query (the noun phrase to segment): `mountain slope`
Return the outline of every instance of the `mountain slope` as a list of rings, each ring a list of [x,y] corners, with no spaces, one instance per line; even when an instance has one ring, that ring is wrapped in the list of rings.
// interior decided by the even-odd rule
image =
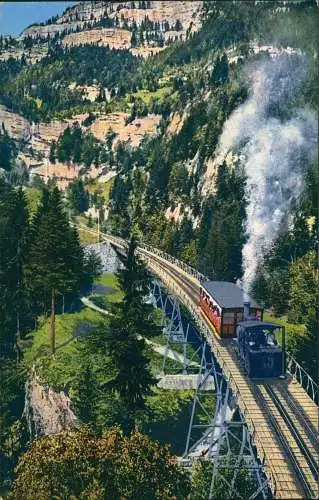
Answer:
[[[292,123],[308,147],[298,146],[294,154],[304,156],[304,168],[313,161],[314,121],[312,109],[315,103],[317,49],[314,28],[316,23],[317,7],[314,1],[211,2],[127,2],[116,4],[108,2],[81,3],[43,26],[32,26],[25,30],[17,43],[47,44],[49,53],[36,64],[28,63],[27,57],[1,63],[10,76],[0,82],[2,104],[34,121],[49,121],[48,128],[59,132],[40,138],[47,146],[38,148],[40,163],[48,153],[53,138],[58,144],[58,157],[73,162],[77,156],[63,151],[65,140],[59,140],[59,134],[67,133],[73,121],[78,121],[81,126],[83,140],[87,141],[85,134],[93,133],[97,141],[91,165],[98,168],[97,176],[113,170],[117,174],[111,195],[107,228],[125,234],[133,227],[154,243],[198,266],[206,273],[234,280],[242,275],[242,247],[248,235],[244,225],[247,212],[244,197],[247,172],[243,159],[258,127],[266,133],[275,123],[279,133]],[[99,35],[113,30],[113,44],[118,33],[126,33],[123,47],[112,50]],[[163,48],[159,54],[144,60],[133,55],[133,48]],[[174,22],[182,37],[170,44],[167,36]],[[240,130],[252,127],[252,133],[229,133],[230,125]],[[293,165],[284,155],[281,162],[288,170]],[[242,113],[250,119],[251,104],[255,120],[237,119]],[[285,217],[279,217],[275,233],[285,224]],[[103,141],[108,133],[116,135],[109,145]],[[302,181],[298,193],[289,198],[295,203],[302,189]],[[269,105],[260,105],[263,95],[268,97]],[[88,159],[83,175],[91,175]],[[296,178],[303,179],[301,166]],[[37,145],[36,132],[31,140]],[[40,124],[38,130],[45,130],[46,126]],[[285,85],[288,92],[280,90]]]

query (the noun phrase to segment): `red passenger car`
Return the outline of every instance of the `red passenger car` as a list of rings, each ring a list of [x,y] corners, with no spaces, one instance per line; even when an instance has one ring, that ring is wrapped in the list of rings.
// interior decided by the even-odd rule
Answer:
[[[246,297],[243,291],[235,283],[220,281],[206,281],[201,283],[200,294],[200,307],[202,312],[212,325],[218,334],[222,337],[232,337],[236,335],[236,327],[237,323],[249,318],[259,320],[263,320],[263,309],[252,299]],[[245,307],[244,303],[249,310],[246,318],[244,318],[244,311]]]

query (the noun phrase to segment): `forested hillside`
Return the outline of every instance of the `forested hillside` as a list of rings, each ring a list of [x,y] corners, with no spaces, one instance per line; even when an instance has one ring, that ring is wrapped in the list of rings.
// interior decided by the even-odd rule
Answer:
[[[95,429],[94,439],[86,427],[79,431],[79,450],[89,442],[87,461],[73,462],[82,470],[88,497],[102,498],[108,488],[114,488],[114,498],[132,498],[152,477],[132,485],[132,492],[122,488],[122,450],[130,457],[138,443],[143,465],[150,445],[158,458],[149,466],[157,468],[162,456],[170,465],[161,466],[168,498],[186,498],[192,487],[188,479],[180,475],[167,450],[148,443],[149,438],[138,433],[122,437],[137,425],[145,434],[162,434],[153,421],[168,422],[164,407],[173,421],[188,408],[190,394],[170,398],[154,391],[153,365],[161,363],[155,355],[151,356],[135,322],[138,310],[147,338],[158,334],[156,322],[144,301],[148,291],[140,285],[151,277],[134,256],[136,240],[147,242],[186,262],[211,279],[237,282],[266,309],[265,317],[286,326],[288,348],[314,380],[317,376],[318,298],[318,197],[319,187],[317,129],[318,6],[315,0],[213,1],[196,2],[83,2],[45,23],[28,27],[19,37],[1,37],[0,42],[0,244],[0,318],[4,326],[0,333],[2,370],[8,376],[5,391],[0,390],[2,442],[0,458],[7,468],[0,478],[4,492],[13,484],[13,498],[19,498],[24,482],[32,477],[32,460],[36,457],[39,472],[45,470],[43,459],[47,448],[62,445],[51,438],[31,448],[20,463],[21,473],[12,484],[18,458],[28,445],[24,430],[18,422],[23,408],[23,386],[34,362],[45,382],[58,390],[69,390],[81,421]],[[134,301],[125,270],[118,274],[120,300],[95,299],[98,306],[107,306],[115,318],[94,317],[77,310],[78,300],[101,272],[97,257],[84,255],[79,239],[69,222],[70,217],[93,228],[98,221],[103,231],[131,239],[131,253],[124,262],[137,296]],[[76,315],[67,319],[74,331],[84,322],[86,334],[68,350],[55,352],[55,322],[62,347],[69,342],[59,322],[66,306]],[[91,453],[104,454],[104,445],[120,466],[112,482],[99,468],[97,484],[90,468]],[[67,495],[77,494],[81,489],[69,474],[63,486]],[[64,463],[57,466],[57,478],[46,478],[54,496]],[[124,376],[123,359],[129,356],[132,365]],[[243,496],[251,485],[243,472]],[[68,442],[63,454],[77,453]],[[154,488],[159,495],[161,477],[156,477]],[[107,429],[117,423],[123,431]],[[53,450],[49,461],[59,462]]]
[[[187,33],[184,41],[175,41],[159,54],[145,59],[132,55],[129,49],[113,49],[88,43],[76,46],[66,46],[60,43],[65,32],[44,35],[49,46],[47,54],[36,64],[29,64],[25,58],[3,60],[0,96],[3,104],[34,122],[79,114],[88,117],[68,138],[65,134],[51,145],[50,160],[84,165],[84,173],[92,164],[104,171],[115,170],[116,175],[110,195],[108,216],[104,228],[125,236],[134,228],[143,238],[186,261],[211,277],[233,280],[241,278],[250,258],[255,261],[253,275],[249,280],[259,299],[276,313],[288,313],[291,320],[305,322],[307,313],[296,311],[294,284],[305,260],[309,262],[317,241],[317,223],[316,190],[318,181],[316,153],[316,27],[317,6],[314,1],[290,2],[211,2],[203,2],[200,14],[201,28]],[[97,117],[125,111],[127,124],[152,114],[162,116],[156,137],[145,136],[139,147],[133,147],[129,141],[114,140],[111,127],[105,145],[83,130],[83,126],[93,127]],[[138,30],[165,33],[170,25],[147,22],[138,24],[114,21],[114,8],[106,17],[97,9],[93,14],[83,13],[86,23],[117,24],[120,29]],[[43,32],[27,32],[22,36],[23,44],[44,43]],[[270,225],[273,207],[266,206],[273,188],[280,199],[277,215]],[[263,234],[253,242],[254,224],[268,224],[272,235]],[[7,169],[10,161],[9,142],[2,133],[3,166]],[[154,16],[151,3],[144,3],[130,7],[147,15],[146,20]],[[254,220],[249,216],[251,203],[260,203],[264,215]],[[99,89],[95,101],[86,97],[82,88],[92,85]],[[255,200],[249,200],[248,190],[257,182],[262,184]],[[262,148],[273,156],[270,162],[261,157]],[[74,21],[79,22],[82,17],[75,11]],[[272,166],[269,180],[264,170]],[[285,185],[292,168],[291,184]],[[281,152],[276,140],[284,142]],[[87,28],[77,24],[76,32]],[[258,251],[248,245],[263,246]],[[229,133],[230,128],[238,128],[236,133]],[[259,129],[260,137],[252,138]]]

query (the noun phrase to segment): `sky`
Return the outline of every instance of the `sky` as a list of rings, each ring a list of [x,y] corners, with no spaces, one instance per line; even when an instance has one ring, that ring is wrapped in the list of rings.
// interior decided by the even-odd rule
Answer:
[[[78,2],[72,1],[25,1],[15,2],[5,1],[0,3],[0,34],[16,36],[19,35],[24,28],[33,23],[42,22],[53,16],[60,14],[68,7]]]

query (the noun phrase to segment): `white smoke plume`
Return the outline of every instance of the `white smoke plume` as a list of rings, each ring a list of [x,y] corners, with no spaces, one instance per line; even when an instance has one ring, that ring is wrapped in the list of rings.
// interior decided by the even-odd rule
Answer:
[[[275,59],[263,61],[257,65],[249,68],[250,82],[250,94],[248,100],[236,109],[225,123],[218,147],[216,162],[220,165],[228,152],[235,149],[240,151],[241,162],[247,178],[246,186],[247,208],[247,241],[243,249],[243,290],[248,291],[263,257],[265,250],[269,249],[289,216],[292,204],[302,193],[305,165],[314,158],[317,148],[317,122],[314,113],[308,109],[299,109],[291,116],[287,117],[287,112],[305,79],[307,72],[305,57],[281,55]]]

